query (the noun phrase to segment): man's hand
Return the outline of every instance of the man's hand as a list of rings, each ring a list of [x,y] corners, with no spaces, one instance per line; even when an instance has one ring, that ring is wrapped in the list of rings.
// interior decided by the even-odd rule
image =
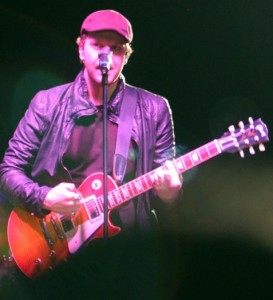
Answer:
[[[44,200],[43,204],[43,208],[64,215],[68,215],[70,216],[76,214],[76,213],[80,208],[82,204],[82,196],[79,192],[74,184],[70,183],[60,183],[51,190],[49,191]]]
[[[165,162],[165,166],[163,168],[159,168],[156,172],[156,177],[154,183],[154,188],[157,194],[157,195],[162,201],[167,202],[172,202],[178,198],[182,188],[183,180],[182,176],[175,167],[174,162],[168,160],[168,161]]]

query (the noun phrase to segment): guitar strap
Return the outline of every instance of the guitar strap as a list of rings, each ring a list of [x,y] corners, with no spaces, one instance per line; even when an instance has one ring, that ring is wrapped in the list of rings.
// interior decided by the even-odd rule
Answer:
[[[130,142],[133,124],[134,117],[138,95],[137,88],[133,87],[129,85],[126,85],[121,106],[119,122],[117,135],[116,148],[113,160],[113,176],[115,180],[120,185],[123,181],[127,165],[127,161]]]

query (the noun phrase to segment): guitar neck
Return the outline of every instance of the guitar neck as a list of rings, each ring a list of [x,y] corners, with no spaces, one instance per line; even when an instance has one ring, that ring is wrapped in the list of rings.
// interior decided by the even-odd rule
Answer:
[[[152,189],[155,180],[156,174],[159,169],[164,169],[166,166],[162,166],[149,172],[113,190],[108,193],[108,206],[109,210],[111,210],[149,190]],[[211,142],[175,159],[174,162],[179,172],[182,173],[208,160],[222,152],[217,139]],[[98,196],[97,200],[100,206],[103,206],[104,199],[103,195],[99,197]]]
[[[185,172],[194,167],[216,156],[222,152],[221,148],[217,139],[215,139],[209,143],[198,148],[184,155],[179,157],[175,160],[176,166],[179,172],[181,173]]]

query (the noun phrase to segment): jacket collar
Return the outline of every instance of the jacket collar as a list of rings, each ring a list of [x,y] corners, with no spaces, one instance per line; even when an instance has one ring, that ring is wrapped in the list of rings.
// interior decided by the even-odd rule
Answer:
[[[87,84],[83,74],[84,74],[83,69],[78,75],[75,80],[74,83],[74,94],[76,99],[77,105],[74,107],[80,109],[84,108],[87,109],[91,109],[94,113],[97,109],[92,103],[89,99]],[[126,84],[125,83],[125,76],[121,75],[116,89],[113,93],[109,101],[108,102],[108,112],[118,116]],[[79,103],[79,108],[78,106]]]

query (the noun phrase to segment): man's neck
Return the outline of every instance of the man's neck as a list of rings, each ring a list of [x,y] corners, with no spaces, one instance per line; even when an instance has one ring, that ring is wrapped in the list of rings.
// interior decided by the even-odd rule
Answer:
[[[86,80],[89,97],[90,101],[96,106],[104,105],[103,104],[103,90],[102,85],[95,84],[91,84],[90,81]],[[117,86],[117,82],[108,85],[107,92],[107,100],[108,102],[113,93]]]

